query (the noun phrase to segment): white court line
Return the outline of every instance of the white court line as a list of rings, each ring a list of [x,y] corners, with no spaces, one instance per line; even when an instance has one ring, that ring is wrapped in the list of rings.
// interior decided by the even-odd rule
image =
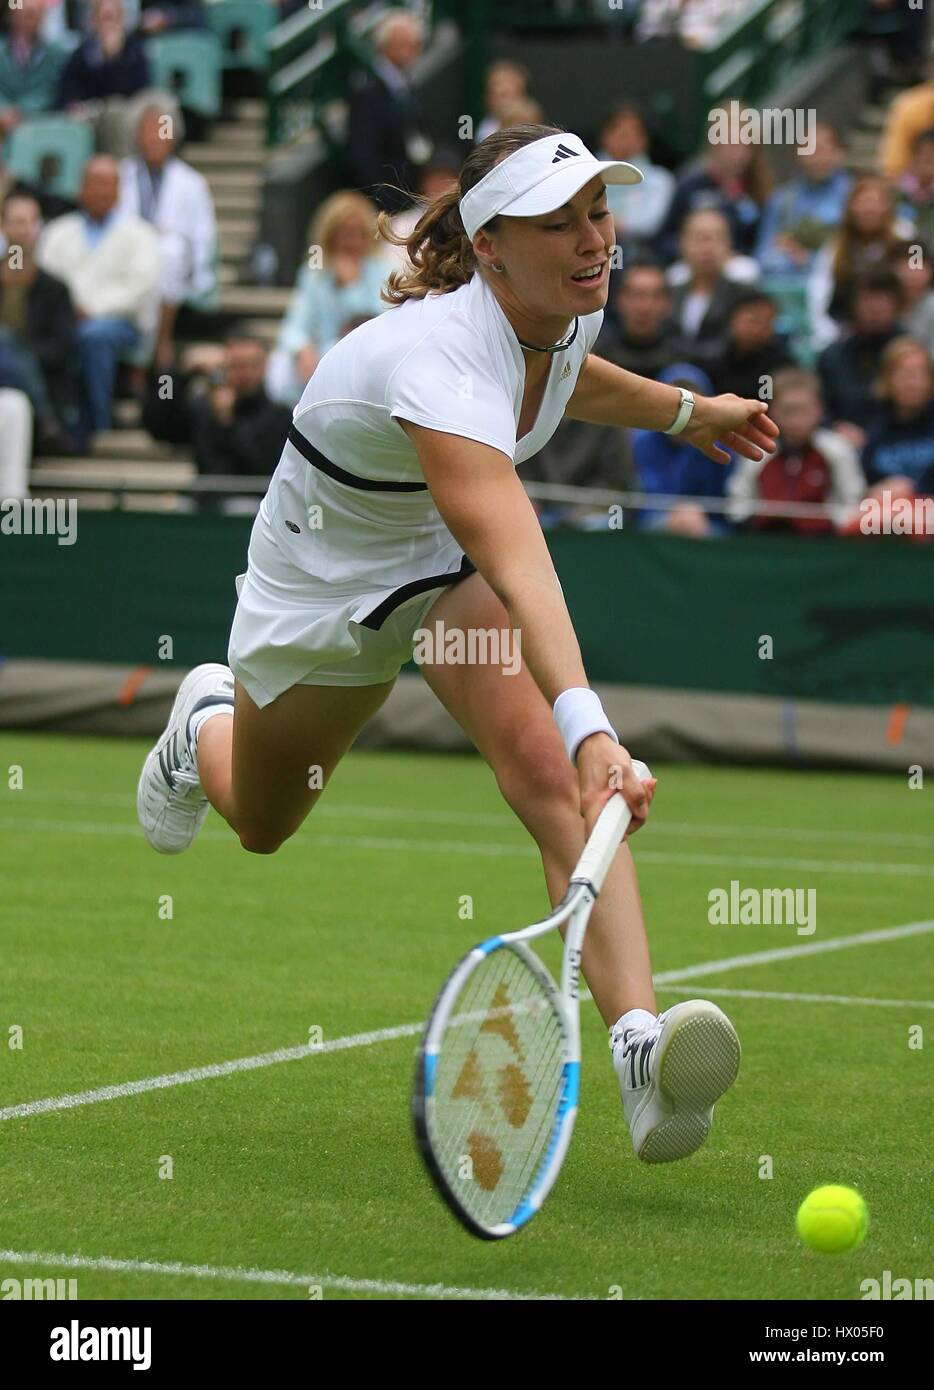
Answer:
[[[301,1274],[283,1270],[270,1270],[96,1257],[79,1256],[55,1253],[0,1250],[0,1265],[7,1264],[127,1273],[156,1274],[282,1286],[316,1286],[341,1291],[447,1299],[542,1301],[576,1301],[573,1296],[535,1292],[520,1293],[501,1289],[460,1287],[441,1284],[413,1284],[361,1279],[324,1273]]]
[[[887,999],[853,996],[723,988],[705,988],[705,997],[728,997],[810,1003],[831,1003],[843,1005],[891,1007],[919,1009],[934,1009],[934,1001],[923,1001],[899,999]],[[693,991],[688,987],[671,984],[660,988],[679,994],[689,994]]]
[[[260,1068],[323,1053],[376,1044],[396,1038],[420,1034],[425,1024],[419,1022],[335,1039],[315,1047],[302,1045],[158,1076],[0,1108],[0,1121],[73,1108]],[[809,943],[706,962],[654,975],[654,983],[660,986],[708,974],[807,955],[920,935],[934,931],[934,920],[872,931],[816,943]]]
[[[762,868],[814,873],[831,873],[905,877],[934,877],[934,865],[856,860],[793,859],[771,857],[662,852],[643,849],[636,843],[636,863],[732,868]],[[306,840],[316,845],[346,848],[353,847],[394,852],[429,852],[450,855],[539,859],[537,848],[527,845],[513,845],[465,840],[448,841],[371,836],[344,836],[320,834],[313,830]],[[64,821],[0,817],[0,829],[38,830],[48,833],[121,835],[142,839],[138,826],[108,822]],[[233,831],[201,829],[198,839],[234,843]]]
[[[928,835],[896,832],[819,829],[726,824],[711,822],[664,821],[657,818],[650,823],[653,835],[693,836],[704,838],[772,838],[806,842],[833,841],[912,846],[926,848],[934,848],[934,833]],[[377,806],[362,804],[338,804],[325,799],[315,807],[315,818],[386,820],[392,823],[409,822],[493,827],[508,826],[518,829],[517,817],[507,812],[486,812],[443,809]],[[49,791],[26,790],[14,794],[26,801],[43,800],[119,806],[131,812],[135,804],[133,796],[123,793],[97,793],[71,790]]]

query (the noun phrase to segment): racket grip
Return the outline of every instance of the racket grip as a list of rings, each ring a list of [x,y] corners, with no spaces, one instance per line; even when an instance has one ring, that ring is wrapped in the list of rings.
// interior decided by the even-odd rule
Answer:
[[[631,810],[620,792],[616,792],[605,805],[596,822],[580,859],[571,877],[571,883],[583,879],[589,882],[597,893],[601,889],[607,873],[631,820]],[[632,765],[637,777],[642,781],[650,779],[652,775],[645,763],[634,759]]]

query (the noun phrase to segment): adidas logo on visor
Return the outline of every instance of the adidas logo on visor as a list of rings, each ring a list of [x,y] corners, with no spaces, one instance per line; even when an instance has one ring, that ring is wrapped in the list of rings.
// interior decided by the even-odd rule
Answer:
[[[551,162],[554,163],[568,158],[579,157],[580,152],[570,149],[563,144],[559,144],[555,156]]]

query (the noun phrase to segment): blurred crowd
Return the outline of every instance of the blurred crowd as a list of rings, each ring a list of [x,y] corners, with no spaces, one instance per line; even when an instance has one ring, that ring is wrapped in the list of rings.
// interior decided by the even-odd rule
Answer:
[[[866,0],[867,12],[886,13],[892,24],[869,31],[873,73],[904,88],[890,105],[874,159],[855,165],[842,130],[818,117],[780,178],[764,145],[705,141],[693,163],[676,172],[657,160],[646,114],[630,103],[610,103],[597,129],[579,132],[600,158],[634,162],[646,176],[640,185],[608,188],[619,251],[597,353],[631,371],[707,393],[726,392],[767,400],[781,431],[778,453],[758,466],[742,459],[723,469],[678,438],[566,421],[522,474],[533,480],[631,489],[648,495],[636,525],[694,536],[716,536],[741,527],[815,534],[855,531],[864,498],[934,496],[934,78],[922,11],[902,0]],[[216,343],[217,235],[209,185],[176,151],[185,131],[173,97],[150,87],[139,35],[152,28],[203,23],[202,5],[90,0],[83,39],[67,56],[57,46],[54,16],[62,0],[22,0],[0,41],[0,127],[10,130],[31,111],[64,109],[95,125],[95,153],[86,163],[76,206],[67,206],[0,170],[3,246],[22,248],[18,258],[0,260],[0,438],[30,437],[33,455],[85,450],[96,431],[109,429],[117,364],[127,361],[146,427],[155,438],[190,445],[202,473],[267,474],[277,462],[291,412],[322,354],[360,323],[389,309],[379,292],[406,250],[376,238],[376,216],[383,209],[400,236],[412,229],[426,203],[456,180],[467,146],[429,128],[411,75],[425,43],[421,20],[398,10],[376,30],[377,62],[349,90],[345,185],[310,211],[307,253],[271,352],[247,325],[234,325]],[[637,37],[704,44],[723,23],[722,0],[643,0],[631,8]],[[549,120],[523,64],[499,60],[490,66],[475,141],[502,127]],[[763,504],[821,503],[822,510],[780,517]],[[586,509],[542,508],[542,521],[586,520]],[[204,506],[236,505],[213,494]]]

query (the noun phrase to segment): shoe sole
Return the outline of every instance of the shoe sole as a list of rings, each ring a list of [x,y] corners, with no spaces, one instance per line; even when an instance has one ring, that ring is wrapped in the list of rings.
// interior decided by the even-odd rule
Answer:
[[[153,765],[158,766],[158,754],[166,740],[168,731],[176,723],[181,706],[188,697],[186,685],[193,672],[189,672],[180,683],[166,726],[145,760],[137,788],[137,814],[139,823],[148,844],[159,853],[170,855],[180,853],[190,846],[167,847],[157,844],[152,840],[143,820],[144,805],[143,800],[144,788],[150,775]],[[210,666],[219,671],[229,670],[219,663],[203,663],[202,666]],[[203,679],[206,672],[202,670],[199,679]]]
[[[672,1113],[648,1133],[637,1155],[646,1163],[670,1162],[690,1155],[702,1145],[710,1133],[713,1105],[735,1081],[740,1066],[741,1048],[736,1033],[726,1016],[714,1006],[705,1005],[692,1014],[678,1016],[667,1039],[662,1037],[657,1065],[656,1094]]]

